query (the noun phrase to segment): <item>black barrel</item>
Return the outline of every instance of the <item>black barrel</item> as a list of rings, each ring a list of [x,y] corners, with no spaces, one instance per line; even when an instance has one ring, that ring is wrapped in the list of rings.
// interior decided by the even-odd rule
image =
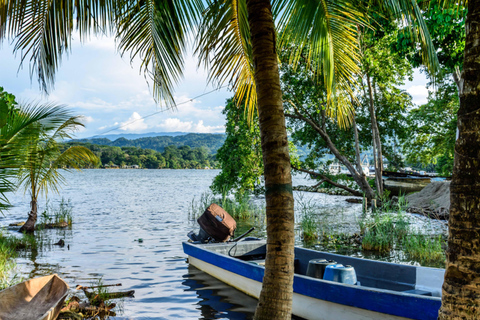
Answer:
[[[329,265],[333,265],[337,263],[336,261],[323,259],[313,259],[309,261],[309,262],[306,275],[312,277],[320,279],[323,279],[324,272],[326,267]]]

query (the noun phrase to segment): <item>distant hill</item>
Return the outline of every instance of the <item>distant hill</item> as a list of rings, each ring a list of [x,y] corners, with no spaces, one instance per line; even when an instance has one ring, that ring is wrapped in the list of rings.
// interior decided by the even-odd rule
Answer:
[[[124,137],[119,138],[113,141],[102,136],[97,138],[93,137],[89,139],[84,139],[72,140],[71,142],[91,143],[91,144],[112,146],[125,147],[136,147],[144,149],[152,149],[162,153],[166,147],[172,145],[179,147],[187,145],[193,148],[204,147],[208,149],[211,154],[215,154],[225,141],[226,135],[224,134],[190,133],[186,133],[182,135],[172,136],[164,136],[144,137],[130,140]]]
[[[184,132],[151,132],[147,133],[135,134],[129,133],[117,134],[97,135],[92,137],[88,137],[81,140],[100,139],[105,138],[114,141],[120,138],[124,138],[129,140],[133,140],[141,138],[149,137],[166,136],[177,136],[186,135],[190,133]]]

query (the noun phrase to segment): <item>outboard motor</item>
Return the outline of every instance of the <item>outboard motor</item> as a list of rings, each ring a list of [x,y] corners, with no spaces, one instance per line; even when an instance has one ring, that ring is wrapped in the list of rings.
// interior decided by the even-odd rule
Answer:
[[[236,228],[236,221],[222,208],[213,202],[197,220],[200,226],[199,234],[197,235],[192,231],[188,233],[188,237],[195,242],[226,242],[233,236]]]

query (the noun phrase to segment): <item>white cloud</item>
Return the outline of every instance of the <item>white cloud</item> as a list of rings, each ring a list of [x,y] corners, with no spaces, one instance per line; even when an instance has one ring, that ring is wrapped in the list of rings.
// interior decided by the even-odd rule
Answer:
[[[159,124],[156,127],[166,132],[170,131],[171,132],[179,131],[182,132],[188,132],[209,133],[223,133],[225,130],[223,125],[215,126],[205,126],[203,120],[199,120],[196,124],[192,121],[182,121],[177,118],[169,118],[164,120]]]
[[[133,112],[129,119],[126,121],[121,123],[119,129],[125,131],[139,131],[144,130],[148,128],[148,125],[145,123],[143,118],[137,112]]]
[[[81,119],[84,124],[90,123],[94,121],[94,118],[90,116],[86,116],[82,115],[81,117],[83,118]]]
[[[420,85],[416,85],[408,88],[406,90],[412,97],[414,103],[418,105],[421,105],[427,103],[428,99],[428,89],[424,86]]]

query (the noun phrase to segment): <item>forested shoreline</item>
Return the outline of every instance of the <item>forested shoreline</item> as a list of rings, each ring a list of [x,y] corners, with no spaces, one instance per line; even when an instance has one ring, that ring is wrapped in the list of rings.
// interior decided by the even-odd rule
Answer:
[[[62,148],[67,149],[73,146],[83,146],[90,150],[100,159],[100,163],[95,167],[100,168],[124,168],[128,167],[152,169],[208,169],[218,167],[218,162],[215,155],[211,154],[205,146],[193,148],[187,145],[179,147],[172,145],[165,147],[163,152],[159,152],[151,149],[144,149],[137,147],[123,147],[100,145],[89,143],[69,142],[62,144]]]

